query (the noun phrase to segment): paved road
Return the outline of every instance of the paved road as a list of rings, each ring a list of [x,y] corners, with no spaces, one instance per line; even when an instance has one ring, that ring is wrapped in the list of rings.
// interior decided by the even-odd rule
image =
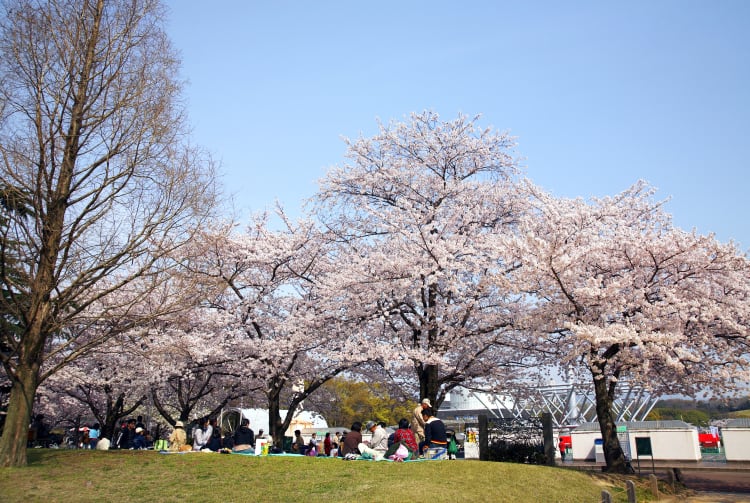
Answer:
[[[750,503],[750,495],[738,493],[727,493],[705,492],[699,492],[694,496],[675,498],[670,500],[661,499],[660,502],[664,503],[668,503],[672,502],[677,503]]]
[[[695,491],[695,495],[689,497],[669,498],[661,498],[665,502],[696,503],[750,503],[750,463],[682,462],[658,462],[654,463],[655,472],[661,480],[668,479],[667,470],[674,468],[679,469],[685,486]],[[594,464],[587,462],[575,462],[574,467],[581,469],[601,469]],[[641,475],[646,475],[652,471],[651,463],[641,463]]]
[[[689,488],[697,491],[696,497],[686,500],[692,503],[706,502],[721,503],[750,503],[750,471],[710,470],[705,469],[697,470],[681,469],[685,485]]]

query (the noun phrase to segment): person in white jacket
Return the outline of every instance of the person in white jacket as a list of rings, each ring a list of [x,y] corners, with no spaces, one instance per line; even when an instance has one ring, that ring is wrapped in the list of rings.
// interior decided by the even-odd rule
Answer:
[[[206,417],[200,419],[199,423],[199,427],[194,430],[193,447],[193,451],[199,451],[205,448],[211,436],[213,429],[209,423],[209,419]]]
[[[380,453],[385,453],[388,448],[388,436],[386,430],[382,426],[370,420],[365,427],[372,433],[372,436],[369,443],[371,448]]]

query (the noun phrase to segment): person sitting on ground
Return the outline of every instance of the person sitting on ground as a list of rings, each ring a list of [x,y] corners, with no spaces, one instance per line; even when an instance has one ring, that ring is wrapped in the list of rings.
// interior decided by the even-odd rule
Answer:
[[[135,434],[136,420],[131,418],[127,421],[126,426],[122,431],[118,443],[118,448],[124,450],[129,449],[133,449],[133,441]]]
[[[310,442],[307,446],[305,453],[306,456],[310,456],[315,457],[318,453],[317,448],[317,444]]]
[[[330,432],[326,432],[324,439],[323,446],[324,452],[326,456],[330,456],[331,455],[332,447],[331,437]]]
[[[37,414],[34,419],[30,428],[33,432],[30,439],[35,446],[44,447],[49,447],[50,443],[50,431],[44,420],[45,416],[42,414]]]
[[[177,452],[185,450],[184,446],[186,446],[187,439],[186,438],[186,433],[184,429],[184,425],[182,421],[176,421],[175,423],[173,432],[170,435],[168,439],[169,443],[168,451]]]
[[[249,426],[249,419],[243,418],[241,421],[240,425],[234,434],[234,445],[233,450],[237,452],[242,451],[247,451],[255,448],[255,436],[253,431]]]
[[[366,428],[373,434],[369,443],[369,447],[380,453],[385,453],[388,448],[387,439],[388,441],[388,436],[386,430],[380,425],[372,421],[368,421]]]
[[[101,425],[98,423],[94,423],[92,427],[89,430],[89,444],[88,449],[95,449],[99,439]]]
[[[142,450],[147,448],[147,444],[146,439],[144,433],[144,429],[141,427],[136,427],[132,442],[132,448]]]
[[[318,442],[317,435],[314,431],[311,435],[310,442],[309,440],[307,449],[308,453],[312,450],[315,450],[317,455],[318,447]]]
[[[344,437],[341,443],[341,453],[342,457],[351,454],[359,455],[360,453],[358,447],[362,440],[361,430],[362,426],[361,422],[357,421],[352,424],[351,429]]]
[[[441,420],[434,416],[432,409],[428,407],[424,409],[422,413],[425,424],[425,440],[419,444],[420,450],[420,454],[423,454],[428,448],[447,447],[447,437],[445,425]]]
[[[127,428],[127,421],[122,421],[119,428],[114,432],[110,447],[113,449],[119,448],[120,439],[121,439],[124,433]]]
[[[418,455],[419,451],[417,442],[413,432],[410,428],[409,422],[405,417],[399,420],[398,428],[394,434],[394,444],[401,442],[413,453]]]
[[[208,418],[206,417],[200,419],[198,423],[198,428],[194,429],[193,446],[193,451],[200,451],[206,448],[207,445],[212,433],[212,427],[210,426]]]
[[[79,432],[79,443],[78,447],[82,449],[88,448],[89,440],[89,433],[90,429],[87,425],[78,430]]]
[[[344,457],[344,443],[346,435],[346,432],[343,432],[340,437],[340,440],[338,444],[338,448],[336,450],[336,455],[339,457]]]
[[[305,454],[307,447],[300,430],[295,430],[294,433],[295,436],[292,445],[292,452],[303,455]]]
[[[218,425],[216,417],[209,420],[209,425],[211,429],[211,433],[206,444],[206,448],[211,451],[218,452],[222,447],[221,429]]]

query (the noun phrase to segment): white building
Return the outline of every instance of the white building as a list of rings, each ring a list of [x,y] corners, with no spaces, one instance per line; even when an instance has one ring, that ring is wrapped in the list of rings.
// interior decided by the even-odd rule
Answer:
[[[726,461],[750,461],[750,418],[731,419],[722,429],[721,433],[724,446]]]
[[[646,461],[654,460],[687,461],[701,461],[700,445],[698,439],[698,430],[691,425],[682,421],[629,421],[617,423],[620,443],[628,459],[634,460],[638,459]],[[581,460],[603,462],[602,458],[596,455],[603,453],[597,444],[601,442],[601,431],[598,423],[584,423],[570,431],[573,460]],[[651,455],[643,455],[643,446],[650,446]]]

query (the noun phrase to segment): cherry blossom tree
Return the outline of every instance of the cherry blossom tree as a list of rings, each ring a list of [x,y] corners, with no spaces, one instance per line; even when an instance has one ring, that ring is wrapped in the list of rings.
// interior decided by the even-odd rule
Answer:
[[[205,235],[201,241],[202,253],[196,254],[188,267],[217,282],[218,294],[204,301],[204,307],[211,312],[212,326],[217,327],[215,340],[224,346],[234,361],[228,364],[244,377],[243,382],[262,383],[261,391],[268,404],[271,434],[276,444],[280,445],[297,409],[307,397],[328,380],[370,356],[348,343],[347,321],[340,318],[337,300],[328,289],[331,284],[325,280],[336,265],[326,247],[326,241],[317,227],[309,221],[291,222],[280,209],[277,215],[282,224],[282,230],[270,230],[267,215],[256,217],[245,232],[234,232],[232,228],[215,229]],[[285,404],[288,411],[283,421],[280,412]]]
[[[42,370],[50,344],[67,345],[65,361],[70,361],[91,348],[91,344],[74,350],[77,335],[92,332],[78,329],[80,315],[94,304],[108,305],[113,313],[102,313],[112,326],[97,333],[104,338],[115,335],[114,311],[127,316],[126,330],[135,320],[125,305],[115,306],[116,292],[174,265],[164,258],[191,238],[191,233],[214,207],[213,173],[210,160],[187,140],[185,116],[179,102],[178,60],[164,33],[159,0],[16,0],[3,3],[0,31],[0,187],[11,188],[29,200],[28,212],[4,212],[3,243],[14,242],[12,275],[4,267],[0,273],[1,313],[16,324],[19,330],[0,332],[0,360],[12,383],[4,432],[0,442],[0,466],[26,465],[26,443],[30,413],[37,387],[49,374]]]
[[[162,349],[175,342],[169,335],[180,330],[166,330],[165,327],[184,327],[190,318],[191,307],[196,305],[194,293],[202,288],[193,279],[178,268],[166,268],[158,274],[154,273],[137,278],[108,295],[101,297],[75,318],[75,324],[71,324],[47,344],[42,372],[41,390],[48,405],[56,405],[55,395],[68,402],[77,401],[89,410],[88,417],[93,416],[102,426],[102,435],[111,438],[118,420],[136,411],[150,398],[150,391],[176,373],[186,373],[184,362],[171,353],[163,353]],[[101,282],[97,287],[107,289],[111,283],[117,283],[119,278],[113,277]]]
[[[676,229],[660,203],[653,200],[654,190],[641,182],[617,196],[588,201],[556,198],[537,190],[535,211],[528,214],[519,225],[518,254],[522,257],[526,291],[537,300],[523,323],[546,340],[537,348],[554,357],[554,363],[578,376],[593,379],[598,420],[600,424],[608,471],[624,471],[627,467],[617,437],[611,406],[620,381],[641,384],[654,392],[696,394],[708,390],[721,393],[749,376],[750,351],[750,263],[734,244],[722,244],[712,237]]]
[[[421,398],[430,398],[436,407],[456,385],[491,387],[507,386],[519,368],[531,364],[525,348],[529,343],[515,328],[514,320],[524,307],[524,299],[516,290],[512,277],[520,262],[505,245],[504,235],[511,234],[528,201],[516,161],[512,156],[513,140],[509,135],[478,127],[478,118],[461,117],[445,123],[433,112],[413,114],[406,123],[380,124],[380,132],[371,138],[347,140],[347,163],[328,172],[315,199],[318,217],[335,236],[342,259],[338,272],[341,298],[350,319],[359,321],[362,346],[379,348],[379,360],[390,375],[410,376]]]
[[[40,387],[40,394],[47,405],[43,409],[56,408],[60,402],[77,402],[84,410],[78,414],[94,418],[101,426],[101,437],[113,440],[119,420],[135,412],[148,398],[148,388],[140,365],[133,365],[139,356],[133,349],[133,342],[126,337],[115,337],[83,357],[76,360],[50,376]],[[64,413],[71,414],[68,409]],[[59,410],[55,415],[60,416]]]
[[[173,426],[178,419],[184,422],[195,416],[216,416],[229,403],[252,394],[262,385],[245,375],[242,363],[232,352],[232,348],[221,339],[224,320],[214,317],[215,311],[204,306],[197,305],[192,309],[181,313],[179,320],[171,320],[152,329],[142,338],[143,354],[152,369],[147,375],[151,401],[164,419]]]

